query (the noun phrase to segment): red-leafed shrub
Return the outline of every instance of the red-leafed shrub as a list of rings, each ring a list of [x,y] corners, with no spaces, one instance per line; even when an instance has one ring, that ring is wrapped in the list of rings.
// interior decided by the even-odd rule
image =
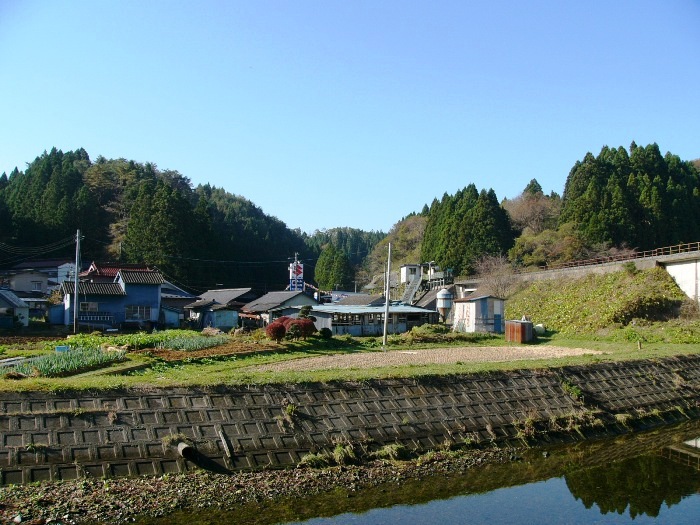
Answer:
[[[265,330],[267,337],[277,342],[278,343],[284,338],[287,331],[284,325],[278,321],[275,321],[267,326]]]
[[[301,334],[304,339],[312,335],[316,332],[316,328],[313,321],[309,318],[301,318],[295,322],[300,325],[301,330]]]
[[[316,330],[315,326],[312,320],[308,318],[295,318],[289,320],[286,324],[286,335],[287,339],[295,340],[301,338],[305,339],[313,334]]]
[[[289,323],[293,320],[291,317],[287,316],[282,316],[278,318],[273,321],[281,324],[286,328],[284,329],[288,329]]]

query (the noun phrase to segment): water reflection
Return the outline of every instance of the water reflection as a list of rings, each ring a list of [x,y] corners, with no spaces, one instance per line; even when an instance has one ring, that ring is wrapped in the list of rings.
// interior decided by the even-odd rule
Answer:
[[[700,473],[689,467],[674,464],[668,458],[657,455],[629,459],[603,467],[584,469],[564,475],[568,489],[574,497],[582,502],[587,510],[596,505],[602,514],[614,513],[621,514],[627,513],[633,519],[641,515],[657,517],[663,504],[670,507],[679,503],[684,497],[694,493],[700,489]]]
[[[670,523],[676,525],[697,523],[700,512],[700,473],[693,468],[673,464],[668,458],[656,454],[624,460],[612,465],[578,470],[557,478],[494,490],[484,494],[465,495],[418,505],[396,505],[389,508],[376,508],[363,513],[347,513],[325,518],[315,518],[301,522],[291,522],[286,525],[378,525],[395,524],[408,525],[438,522],[442,524],[536,524],[647,523],[661,524]]]
[[[525,450],[521,461],[503,465],[493,465],[453,475],[443,475],[380,486],[357,492],[337,488],[317,497],[301,500],[297,499],[258,503],[239,508],[235,513],[170,515],[165,521],[145,520],[140,523],[167,524],[238,523],[265,525],[281,524],[332,525],[413,524],[433,523],[506,524],[574,524],[608,523],[696,524],[700,515],[700,437],[700,420],[678,426],[635,435],[548,448]]]

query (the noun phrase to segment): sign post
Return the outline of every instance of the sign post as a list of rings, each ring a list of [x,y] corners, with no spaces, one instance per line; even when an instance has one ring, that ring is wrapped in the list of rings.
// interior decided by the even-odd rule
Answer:
[[[295,253],[295,258],[294,262],[289,265],[289,291],[304,291],[303,264],[298,262],[297,258]]]

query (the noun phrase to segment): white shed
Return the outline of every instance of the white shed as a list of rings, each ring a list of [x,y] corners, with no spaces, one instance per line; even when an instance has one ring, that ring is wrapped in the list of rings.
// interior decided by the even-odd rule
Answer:
[[[503,333],[504,328],[503,325],[504,300],[490,295],[485,295],[453,300],[453,330],[460,332],[480,332]]]

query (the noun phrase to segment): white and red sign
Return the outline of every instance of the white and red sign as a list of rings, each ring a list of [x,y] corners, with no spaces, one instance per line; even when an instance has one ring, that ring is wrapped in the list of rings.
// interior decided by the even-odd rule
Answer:
[[[296,262],[291,263],[289,267],[290,272],[289,276],[290,280],[289,289],[292,291],[303,291],[304,287],[303,270],[303,264],[295,261]]]

